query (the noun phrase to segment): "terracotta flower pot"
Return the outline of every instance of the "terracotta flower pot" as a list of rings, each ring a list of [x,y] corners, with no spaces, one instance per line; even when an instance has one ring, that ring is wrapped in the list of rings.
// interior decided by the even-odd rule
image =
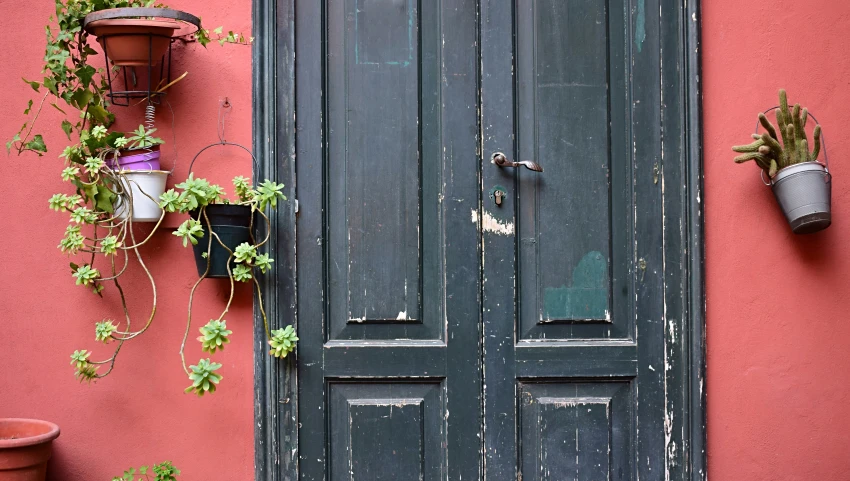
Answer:
[[[55,424],[45,421],[30,419],[0,418],[0,481],[44,481],[46,473],[47,463],[51,455],[52,447],[52,442],[60,433],[59,427]]]
[[[96,36],[97,40],[106,51],[108,58],[114,65],[123,66],[138,66],[157,65],[168,49],[172,35],[181,26],[177,23],[169,21],[140,19],[105,19],[94,21],[87,25],[87,30]]]

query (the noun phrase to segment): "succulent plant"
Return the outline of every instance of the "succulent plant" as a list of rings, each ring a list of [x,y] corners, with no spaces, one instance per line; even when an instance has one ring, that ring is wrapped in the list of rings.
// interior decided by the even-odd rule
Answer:
[[[759,167],[772,178],[778,170],[788,166],[804,162],[817,161],[821,148],[821,127],[817,124],[813,131],[813,149],[809,151],[809,143],[805,128],[809,116],[807,108],[801,108],[800,104],[795,104],[793,108],[789,108],[786,91],[780,88],[779,93],[780,105],[776,112],[776,118],[778,129],[769,120],[763,112],[759,114],[759,123],[766,131],[761,134],[753,134],[753,142],[746,145],[733,146],[732,150],[741,154],[733,159],[737,163],[742,163],[754,160]]]
[[[211,393],[215,392],[217,385],[223,377],[214,372],[221,368],[223,364],[212,362],[208,359],[200,359],[198,364],[190,366],[191,371],[189,377],[193,384],[185,389],[186,393],[192,392],[202,397],[205,393]]]
[[[230,342],[228,336],[233,332],[227,329],[226,324],[226,320],[210,320],[207,324],[199,329],[202,335],[196,339],[202,343],[202,351],[213,354],[218,350],[223,350],[225,344]]]
[[[96,323],[96,327],[95,331],[96,335],[96,341],[107,343],[112,339],[112,334],[116,331],[117,327],[112,321],[112,320],[106,319],[104,321]]]
[[[272,330],[272,339],[268,342],[272,349],[269,353],[278,358],[284,358],[295,349],[295,344],[299,339],[295,334],[293,326],[289,325],[284,329]]]

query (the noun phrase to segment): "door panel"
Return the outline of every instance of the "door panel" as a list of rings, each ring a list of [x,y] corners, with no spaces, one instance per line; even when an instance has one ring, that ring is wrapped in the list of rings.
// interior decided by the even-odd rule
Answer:
[[[657,95],[660,79],[657,19],[645,14],[659,9],[653,0],[637,0],[638,8],[623,0],[481,0],[483,154],[502,152],[512,160],[532,160],[544,167],[542,172],[483,163],[482,172],[483,299],[484,421],[485,480],[531,480],[663,479],[665,454],[663,289],[660,276],[663,233],[659,176],[660,100]],[[496,187],[507,191],[500,206],[486,196]]]
[[[380,384],[358,383],[330,383],[330,476],[331,480],[354,480],[397,481],[400,475],[407,479],[440,479],[446,462],[443,445],[444,433],[440,419],[443,415],[445,401],[441,383],[390,383]]]
[[[442,218],[436,197],[441,182],[439,164],[433,160],[439,153],[439,135],[434,135],[434,127],[439,125],[439,110],[419,108],[435,101],[433,88],[419,94],[422,85],[439,85],[439,71],[435,65],[437,12],[428,7],[421,15],[417,4],[411,0],[329,0],[327,8],[327,220],[331,339],[441,339],[442,283],[440,237]],[[420,60],[419,49],[431,54]],[[420,38],[423,19],[425,30]]]
[[[518,287],[522,340],[549,339],[629,338],[633,336],[633,321],[629,313],[627,248],[631,237],[627,174],[628,160],[624,111],[628,88],[624,74],[627,45],[624,41],[625,18],[622,0],[573,2],[557,0],[518,1],[516,5],[516,101],[517,123],[516,146],[520,159],[538,159],[545,167],[544,175],[525,175],[517,187]]]
[[[520,440],[522,447],[521,473],[523,479],[542,480],[548,481],[629,479],[625,474],[631,472],[631,422],[633,413],[631,385],[627,382],[593,383],[572,382],[562,383],[520,383]]]
[[[297,2],[297,140],[299,360],[299,469],[301,479],[366,481],[405,479],[442,480],[479,479],[481,471],[480,236],[468,213],[479,203],[477,87],[476,34],[476,3],[472,0],[433,2],[413,0],[302,0]]]

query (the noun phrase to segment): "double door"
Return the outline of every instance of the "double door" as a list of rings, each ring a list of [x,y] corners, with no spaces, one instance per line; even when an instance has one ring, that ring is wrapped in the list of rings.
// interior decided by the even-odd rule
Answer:
[[[665,254],[660,61],[658,3],[653,0],[305,0],[296,2],[296,159],[298,212],[297,295],[300,341],[298,351],[298,471],[304,481],[489,480],[662,480],[677,456],[667,383],[667,346],[675,324],[666,322],[665,308],[672,295],[664,286]]]

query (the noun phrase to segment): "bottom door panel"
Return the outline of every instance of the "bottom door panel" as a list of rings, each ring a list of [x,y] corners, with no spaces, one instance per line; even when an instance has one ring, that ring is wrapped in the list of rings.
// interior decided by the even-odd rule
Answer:
[[[343,383],[329,382],[330,430],[328,450],[331,462],[330,479],[336,481],[394,481],[399,479],[426,480],[445,479],[441,469],[445,464],[445,418],[443,392],[441,383]]]
[[[627,474],[633,472],[630,467],[633,391],[631,382],[522,382],[518,384],[519,402],[519,443],[522,481],[560,481],[565,479],[583,481],[628,479]]]

